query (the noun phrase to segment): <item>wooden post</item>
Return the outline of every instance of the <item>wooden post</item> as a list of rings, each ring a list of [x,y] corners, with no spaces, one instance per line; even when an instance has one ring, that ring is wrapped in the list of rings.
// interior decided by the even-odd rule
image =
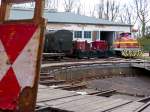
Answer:
[[[34,0],[36,1],[35,4],[36,6],[34,12],[34,19],[35,23],[37,23],[41,22],[43,14],[43,10],[38,10],[40,9],[44,9],[44,7],[45,1],[43,0]]]
[[[0,15],[0,22],[7,20],[9,16],[10,12],[11,4],[8,4],[8,3],[4,1],[5,2],[1,2]]]

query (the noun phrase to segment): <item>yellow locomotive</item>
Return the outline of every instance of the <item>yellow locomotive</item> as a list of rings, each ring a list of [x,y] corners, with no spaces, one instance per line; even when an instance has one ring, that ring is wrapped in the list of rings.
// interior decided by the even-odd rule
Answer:
[[[114,50],[116,54],[117,55],[118,55],[128,58],[132,58],[141,56],[143,53],[143,52],[139,43],[131,34],[132,33],[121,33],[116,39],[114,42]]]

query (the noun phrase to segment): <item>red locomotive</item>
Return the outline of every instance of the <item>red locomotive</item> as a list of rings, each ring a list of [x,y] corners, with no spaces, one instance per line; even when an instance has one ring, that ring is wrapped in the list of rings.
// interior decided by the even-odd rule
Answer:
[[[106,57],[107,55],[108,46],[107,42],[103,40],[98,40],[100,41],[94,41],[90,43],[89,43],[86,41],[74,41],[74,45],[73,50],[74,51],[73,54],[75,57],[80,58],[97,58]]]

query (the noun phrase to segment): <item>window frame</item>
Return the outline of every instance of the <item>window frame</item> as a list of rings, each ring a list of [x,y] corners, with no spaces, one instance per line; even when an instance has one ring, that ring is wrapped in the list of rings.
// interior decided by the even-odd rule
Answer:
[[[90,31],[84,31],[84,39],[91,39],[92,37],[92,32]],[[86,36],[90,36],[91,37],[86,37]],[[89,34],[86,34],[87,33]]]
[[[74,31],[74,38],[78,39],[76,38],[82,38],[82,32],[83,31]],[[79,34],[80,32],[81,34]],[[78,34],[77,35],[77,33],[78,33]]]

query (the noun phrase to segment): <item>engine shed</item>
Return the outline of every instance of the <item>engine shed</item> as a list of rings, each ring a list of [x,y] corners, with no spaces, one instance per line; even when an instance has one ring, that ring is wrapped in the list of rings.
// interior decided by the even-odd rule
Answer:
[[[48,23],[46,28],[48,32],[49,31],[64,30],[69,30],[73,32],[73,40],[87,40],[87,42],[91,42],[97,40],[106,40],[110,46],[114,43],[113,42],[117,36],[118,33],[125,32],[131,32],[132,25],[128,24],[113,22],[108,20],[95,18],[96,17],[90,17],[76,14],[68,12],[59,12],[47,10],[45,10],[44,13],[45,18],[46,18]],[[11,14],[10,18],[13,19],[18,19],[25,18],[29,19],[33,14],[33,13],[32,9],[27,9],[13,8],[11,12]]]

